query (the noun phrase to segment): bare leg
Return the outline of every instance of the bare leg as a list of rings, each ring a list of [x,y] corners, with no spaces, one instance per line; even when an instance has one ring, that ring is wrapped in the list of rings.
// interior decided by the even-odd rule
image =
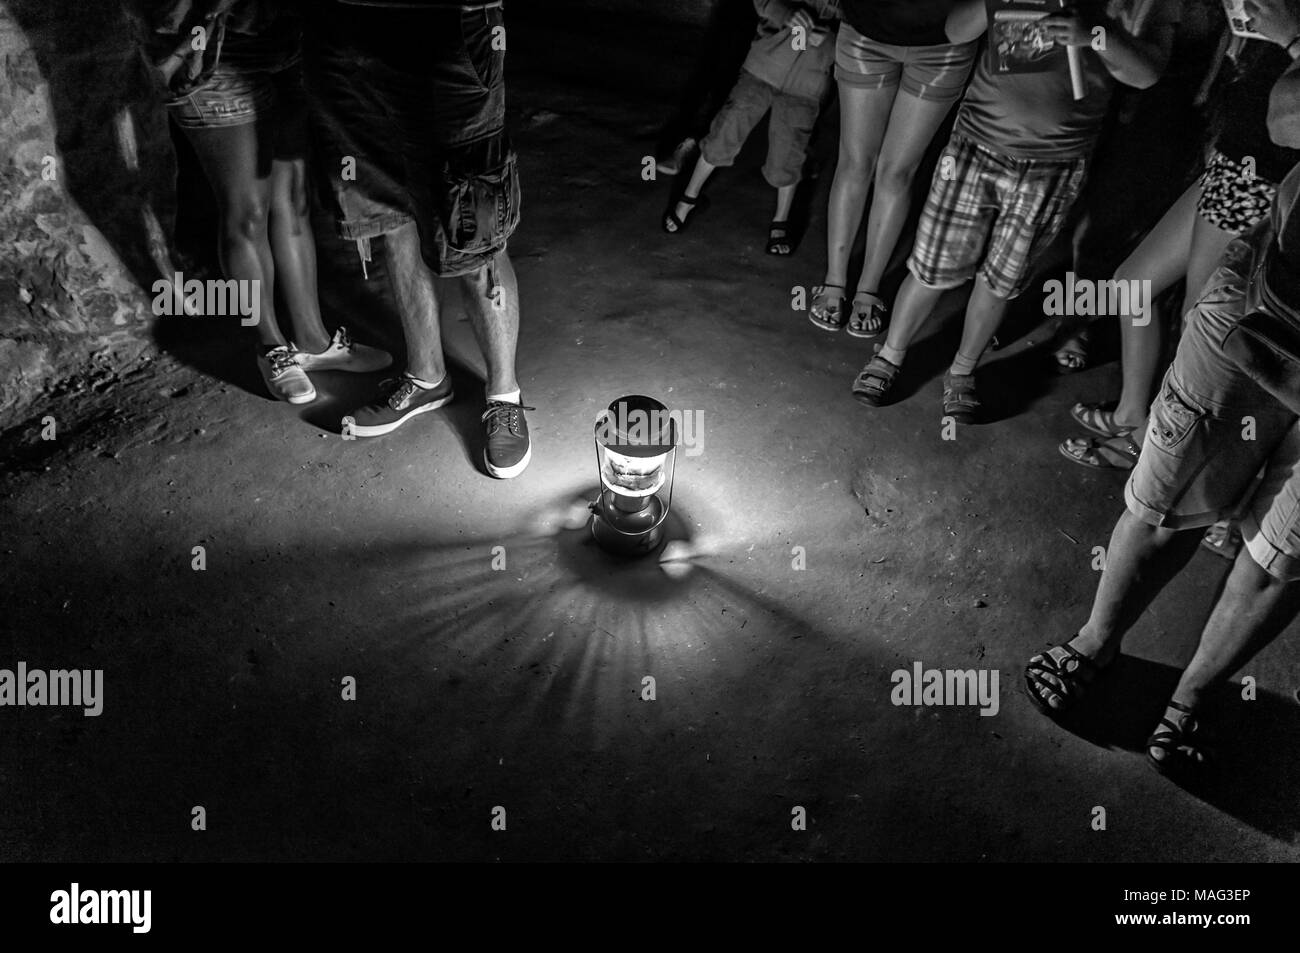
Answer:
[[[1010,300],[995,294],[982,277],[977,276],[967,305],[962,335],[957,354],[958,363],[954,365],[953,373],[962,374],[971,373],[993,337],[1005,316]]]
[[[940,125],[951,107],[951,103],[922,100],[907,94],[901,94],[894,100],[886,134],[874,172],[875,189],[867,226],[864,263],[857,287],[860,292],[878,294],[881,280],[897,245],[911,207],[912,189],[917,168]]]
[[[1256,564],[1243,547],[1239,552],[1221,594],[1205,624],[1195,655],[1183,673],[1173,696],[1174,700],[1193,708],[1215,687],[1224,681],[1274,638],[1296,617],[1298,607],[1295,603],[1296,587],[1271,576]]]
[[[777,189],[776,205],[773,220],[777,222],[784,222],[788,220],[798,186],[797,184],[783,187]]]
[[[840,103],[841,130],[837,164],[829,195],[827,244],[828,258],[824,284],[845,288],[849,256],[860,225],[868,193],[898,87],[867,89],[850,84],[840,83],[838,87]]]
[[[476,272],[458,279],[465,307],[471,322],[477,342],[484,356],[487,370],[486,393],[491,394],[511,393],[519,389],[515,365],[520,313],[516,275],[506,252],[502,251],[492,263]]]
[[[1199,183],[1187,189],[1116,272],[1115,280],[1139,280],[1151,282],[1151,299],[1155,298],[1187,275],[1200,188]],[[1164,344],[1164,323],[1152,314],[1143,316],[1144,324],[1135,324],[1131,317],[1120,317],[1123,385],[1115,413],[1116,423],[1141,433],[1156,385]]]
[[[900,366],[907,349],[924,323],[933,312],[944,291],[923,285],[909,272],[900,289],[896,302],[892,319],[889,324],[886,341],[880,350],[880,356]]]
[[[316,250],[310,219],[306,180],[306,159],[274,159],[271,178],[271,199],[268,228],[280,292],[290,313],[295,345],[311,353],[319,353],[329,346],[330,338],[322,322],[318,295]]]
[[[698,198],[700,191],[716,168],[701,156],[697,160],[689,181],[683,193],[687,198],[693,199]],[[678,202],[675,212],[679,220],[684,223],[693,209],[693,205],[682,202]]]
[[[419,232],[413,221],[384,236],[391,282],[407,347],[407,374],[430,383],[436,383],[442,380],[446,372],[440,329],[440,309],[435,290],[434,278],[421,256]]]
[[[275,268],[267,230],[271,191],[269,132],[261,122],[232,126],[185,130],[215,194],[219,215],[218,254],[223,272],[228,279],[258,282],[260,311],[257,333],[262,345],[275,346],[286,344],[276,319],[274,292]]]

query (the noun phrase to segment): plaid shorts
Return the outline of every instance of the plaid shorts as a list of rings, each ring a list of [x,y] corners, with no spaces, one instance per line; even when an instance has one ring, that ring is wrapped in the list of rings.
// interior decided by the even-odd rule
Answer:
[[[1059,160],[1022,159],[1004,156],[959,134],[954,134],[940,159],[918,227],[908,269],[921,284],[934,288],[954,288],[980,274],[996,296],[1012,299],[1023,292],[1032,276],[1035,261],[1058,236],[1085,181],[1088,157]]]

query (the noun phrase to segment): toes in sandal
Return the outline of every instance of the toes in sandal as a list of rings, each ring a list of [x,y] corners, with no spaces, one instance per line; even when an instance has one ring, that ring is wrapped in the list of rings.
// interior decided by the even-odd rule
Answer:
[[[852,388],[853,396],[859,401],[870,406],[879,407],[900,370],[899,366],[876,354],[855,378]]]
[[[670,202],[661,222],[664,231],[669,234],[678,234],[685,230],[689,222],[708,207],[708,200],[703,196],[697,196],[693,197],[683,194]],[[684,219],[678,217],[676,210],[678,204],[685,205],[694,210]]]
[[[1084,697],[1088,687],[1101,671],[1096,662],[1067,643],[1031,657],[1024,671],[1024,678],[1030,700],[1040,712],[1051,717],[1056,717],[1078,704]],[[1047,694],[1056,695],[1061,701],[1061,705],[1053,707],[1046,699]],[[1060,658],[1054,657],[1051,653],[1058,649],[1066,653]],[[1056,684],[1051,683],[1048,678],[1055,679]]]
[[[1172,700],[1167,704],[1166,717],[1162,717],[1160,725],[1146,741],[1148,763],[1160,773],[1167,776],[1187,775],[1203,767],[1211,759],[1211,753],[1206,744],[1205,735],[1194,709]],[[1175,720],[1167,717],[1170,709],[1182,715]],[[1158,756],[1153,751],[1161,751],[1165,753]]]
[[[1133,439],[1130,433],[1123,433],[1108,438],[1099,436],[1067,439],[1058,448],[1062,455],[1073,462],[1093,469],[1131,471],[1135,466],[1140,456],[1141,448]]]
[[[1054,351],[1053,356],[1058,366],[1060,373],[1073,373],[1086,369],[1089,362],[1089,336],[1085,330],[1073,335]]]
[[[977,419],[981,405],[976,391],[974,375],[955,375],[950,372],[945,374],[943,386],[943,416],[950,417],[960,423],[972,423]]]
[[[808,313],[809,320],[820,329],[831,332],[839,331],[843,328],[846,320],[843,311],[843,287],[836,285],[817,285],[812,290],[812,299]]]
[[[1218,556],[1230,560],[1235,560],[1241,548],[1243,541],[1238,523],[1232,520],[1217,522],[1207,529],[1203,536],[1201,544],[1204,548]]]
[[[859,338],[870,338],[878,336],[884,329],[888,311],[882,300],[875,293],[859,292],[853,298],[851,315],[847,324],[847,335]]]
[[[1074,421],[1092,433],[1105,437],[1113,437],[1131,432],[1132,428],[1119,425],[1115,419],[1116,402],[1088,404],[1078,402],[1071,408],[1070,415]]]
[[[784,221],[773,220],[769,226],[766,253],[771,255],[786,256],[792,254],[794,247],[790,234],[788,222]]]

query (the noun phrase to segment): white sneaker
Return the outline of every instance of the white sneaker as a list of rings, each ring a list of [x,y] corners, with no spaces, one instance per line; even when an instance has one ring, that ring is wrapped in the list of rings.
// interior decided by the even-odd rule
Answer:
[[[297,354],[290,347],[282,345],[258,355],[257,363],[267,387],[273,396],[293,404],[301,404],[313,401],[317,395],[314,386],[296,360]]]
[[[297,364],[306,371],[320,371],[335,370],[359,373],[366,373],[389,367],[392,363],[392,356],[385,350],[354,342],[345,327],[340,327],[336,332],[329,347],[318,355],[297,351]]]

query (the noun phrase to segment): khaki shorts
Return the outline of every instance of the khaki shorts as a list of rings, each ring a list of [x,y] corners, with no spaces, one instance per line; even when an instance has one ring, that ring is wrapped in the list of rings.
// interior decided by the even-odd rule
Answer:
[[[1148,524],[1178,529],[1200,528],[1241,513],[1243,538],[1250,555],[1265,571],[1282,580],[1300,579],[1300,428],[1295,417],[1223,354],[1222,342],[1226,333],[1244,314],[1252,247],[1241,239],[1232,243],[1188,318],[1176,356],[1151,407],[1149,425],[1140,458],[1125,488],[1128,510]]]

